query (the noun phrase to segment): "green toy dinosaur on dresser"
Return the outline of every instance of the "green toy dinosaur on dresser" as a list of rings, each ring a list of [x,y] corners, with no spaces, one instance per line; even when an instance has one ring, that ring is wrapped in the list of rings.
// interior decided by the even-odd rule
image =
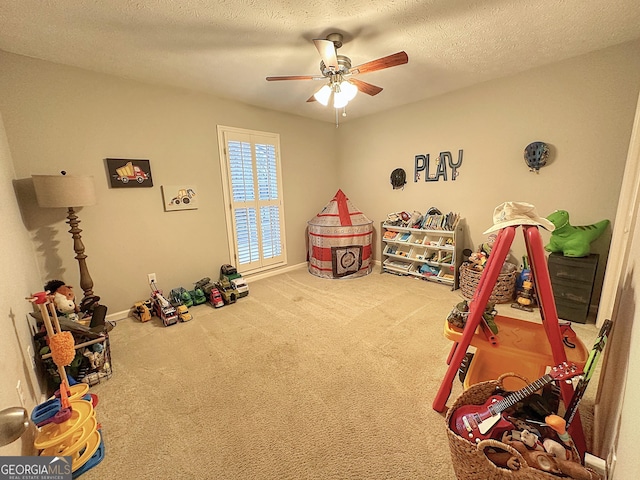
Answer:
[[[561,252],[568,257],[584,257],[590,255],[590,244],[600,236],[606,229],[610,222],[606,219],[590,225],[580,226],[572,226],[569,222],[569,215],[567,211],[561,210],[557,210],[546,218],[553,223],[555,228],[551,235],[550,242],[543,248],[550,252]]]

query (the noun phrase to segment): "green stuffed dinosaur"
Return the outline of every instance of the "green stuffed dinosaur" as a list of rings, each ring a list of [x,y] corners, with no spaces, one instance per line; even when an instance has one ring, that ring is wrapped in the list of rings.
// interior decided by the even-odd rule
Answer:
[[[581,226],[572,226],[569,222],[569,215],[567,211],[561,210],[557,210],[546,218],[554,224],[555,229],[551,234],[550,242],[543,248],[550,252],[561,252],[568,257],[584,257],[590,255],[590,244],[600,236],[609,225],[609,220],[603,220],[591,225]]]

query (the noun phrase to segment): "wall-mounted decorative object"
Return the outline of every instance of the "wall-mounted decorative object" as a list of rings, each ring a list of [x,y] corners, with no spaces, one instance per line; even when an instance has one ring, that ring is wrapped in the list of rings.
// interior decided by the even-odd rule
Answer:
[[[549,148],[547,144],[543,142],[537,141],[529,144],[524,151],[524,159],[531,172],[539,173],[540,168],[546,165],[549,155]]]
[[[131,159],[120,159],[106,158],[107,167],[111,188],[124,188],[153,187],[149,160]]]
[[[178,185],[162,185],[162,190],[164,206],[165,211],[186,210],[198,208],[197,201],[196,186]]]
[[[403,189],[406,182],[406,174],[403,168],[397,168],[392,171],[390,178],[390,182],[394,189]]]
[[[458,169],[462,165],[463,157],[463,151],[461,148],[458,153],[458,160],[454,163],[451,152],[447,151],[441,152],[437,158],[435,164],[435,171],[432,172],[430,168],[430,154],[420,154],[415,156],[414,182],[418,182],[421,177],[421,172],[425,172],[425,182],[433,182],[438,181],[442,178],[446,182],[448,179],[447,166],[451,171],[451,180],[455,181],[459,174]]]

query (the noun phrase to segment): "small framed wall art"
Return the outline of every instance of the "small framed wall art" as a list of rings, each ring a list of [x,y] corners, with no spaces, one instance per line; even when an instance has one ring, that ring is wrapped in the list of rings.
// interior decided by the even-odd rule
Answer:
[[[191,185],[162,185],[163,202],[165,211],[187,210],[198,209],[196,187]]]
[[[133,159],[121,159],[107,158],[106,161],[111,188],[127,188],[152,187],[153,185],[149,160]]]

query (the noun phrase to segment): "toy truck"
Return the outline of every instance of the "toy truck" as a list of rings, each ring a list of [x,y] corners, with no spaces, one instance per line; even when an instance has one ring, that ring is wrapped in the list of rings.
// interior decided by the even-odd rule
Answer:
[[[150,310],[144,302],[141,301],[134,304],[133,313],[134,317],[143,322],[149,321],[151,318],[151,314]]]
[[[209,302],[216,308],[218,308],[224,306],[224,302],[220,291],[216,288],[215,287],[211,289],[209,297]]]
[[[128,162],[127,164],[121,167],[116,169],[116,179],[120,181],[124,184],[128,183],[131,180],[139,182],[137,183],[142,183],[149,178],[148,174],[144,172],[141,168],[132,164],[132,162]]]
[[[192,320],[193,317],[191,313],[190,313],[185,305],[179,305],[176,309],[177,314],[180,321],[182,322],[186,322]]]
[[[231,281],[232,286],[238,291],[238,297],[241,298],[247,296],[249,293],[249,289],[247,284],[244,278],[240,277],[239,277],[232,280]]]
[[[178,315],[175,308],[171,304],[162,294],[162,292],[155,288],[152,292],[152,297],[154,304],[154,309],[157,316],[162,319],[164,326],[168,326],[176,324],[178,321]]]
[[[232,288],[237,291],[237,298],[241,298],[247,296],[249,292],[248,286],[245,280],[240,273],[238,273],[235,267],[231,265],[226,264],[221,266],[220,273],[220,279],[223,280],[223,279],[231,284]]]
[[[238,292],[231,283],[226,277],[222,277],[219,282],[215,284],[221,295],[223,299],[225,305],[235,303],[238,297]]]

